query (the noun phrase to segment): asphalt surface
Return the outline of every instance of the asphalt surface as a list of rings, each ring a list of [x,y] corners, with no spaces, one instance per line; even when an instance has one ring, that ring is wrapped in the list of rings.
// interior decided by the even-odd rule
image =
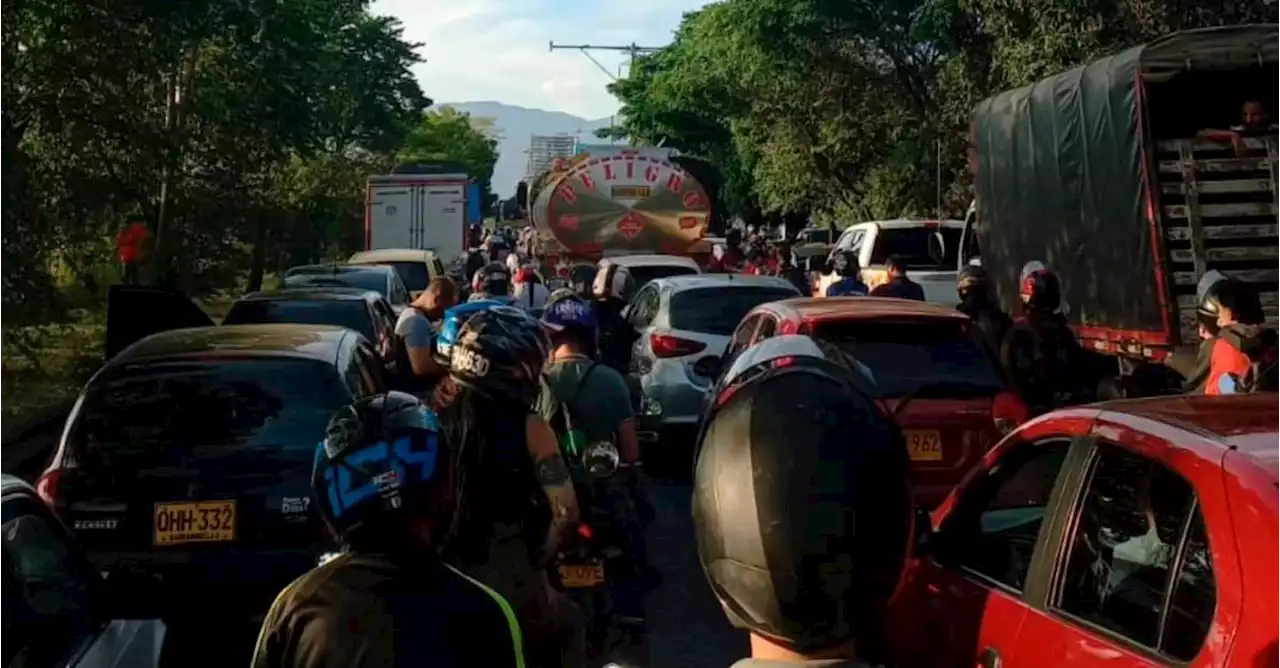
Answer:
[[[647,536],[651,563],[662,574],[663,582],[647,599],[649,665],[658,668],[725,668],[747,653],[746,635],[732,628],[712,595],[697,560],[690,510],[691,488],[685,481],[654,480],[652,491],[656,514]],[[240,662],[256,638],[256,628],[246,620],[239,624],[223,618],[199,624],[199,628],[171,629],[170,641],[176,646],[166,647],[166,654],[178,661],[172,665],[206,665],[201,659],[214,660],[211,651],[219,646],[237,657],[229,662],[221,657],[211,665],[248,665]],[[51,426],[26,432],[21,440],[5,439],[4,449],[6,472],[14,472],[32,481],[43,468],[61,430],[61,420],[50,420]],[[218,611],[207,611],[216,617]]]

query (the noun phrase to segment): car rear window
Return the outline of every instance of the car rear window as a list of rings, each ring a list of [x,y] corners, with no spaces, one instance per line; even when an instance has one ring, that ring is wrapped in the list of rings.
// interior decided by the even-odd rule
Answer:
[[[343,299],[326,300],[268,300],[235,302],[224,319],[223,324],[246,324],[287,323],[341,326],[359,332],[370,341],[378,341],[369,310],[363,300]]]
[[[308,458],[324,435],[328,420],[347,395],[333,366],[309,359],[244,359],[154,364],[124,368],[92,383],[68,439],[69,455],[82,467],[97,471],[135,472],[139,469],[199,466],[200,461],[221,461],[247,454],[263,465],[261,459],[283,456],[289,459]]]
[[[877,233],[870,260],[871,264],[882,264],[891,256],[897,255],[905,258],[908,270],[955,270],[957,266],[961,229],[946,227],[922,227],[882,228]],[[941,249],[937,245],[938,234],[941,238]]]
[[[849,321],[818,324],[814,331],[815,337],[832,343],[864,364],[873,372],[880,390],[885,396],[894,397],[913,393],[917,396],[990,396],[1005,388],[997,367],[970,332],[960,323],[923,320],[917,322]]]
[[[430,282],[431,278],[427,265],[423,262],[395,262],[390,264],[408,290],[415,292],[425,290]]]
[[[738,324],[752,308],[763,303],[796,297],[797,291],[778,287],[746,286],[725,286],[692,289],[681,291],[672,295],[670,303],[670,324],[676,329],[725,336],[731,335]]]
[[[386,274],[378,271],[352,271],[326,272],[321,269],[314,272],[298,273],[286,275],[283,281],[285,287],[328,286],[350,287],[359,289],[376,291],[385,297],[388,291],[388,283]]]
[[[637,291],[649,282],[658,278],[696,274],[698,270],[693,267],[678,265],[643,265],[626,268],[634,280],[634,287]]]

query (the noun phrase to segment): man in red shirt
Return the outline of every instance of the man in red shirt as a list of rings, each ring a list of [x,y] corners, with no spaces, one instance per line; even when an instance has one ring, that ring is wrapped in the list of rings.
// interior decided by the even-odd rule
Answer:
[[[1213,345],[1205,388],[1206,395],[1231,394],[1249,390],[1245,386],[1264,380],[1252,378],[1251,370],[1255,361],[1265,366],[1269,363],[1273,372],[1274,366],[1274,334],[1268,345],[1264,322],[1264,316],[1257,293],[1243,282],[1229,278],[1223,280],[1217,289],[1219,334]]]
[[[135,285],[139,283],[139,268],[145,245],[150,235],[149,229],[141,216],[131,216],[117,235],[116,243],[118,256],[123,268],[123,274],[125,285]]]

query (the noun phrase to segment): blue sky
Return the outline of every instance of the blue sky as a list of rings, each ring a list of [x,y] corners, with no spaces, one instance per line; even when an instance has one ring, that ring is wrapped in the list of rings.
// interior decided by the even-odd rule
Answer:
[[[644,46],[662,46],[668,42],[683,13],[706,4],[706,0],[595,0],[591,2],[555,2],[546,0],[374,0],[372,8],[375,13],[395,15],[403,21],[407,40],[425,43],[419,51],[427,60],[414,70],[426,94],[439,103],[490,100],[532,108],[563,111],[591,120],[614,114],[619,103],[604,89],[610,79],[577,50],[548,50],[548,42],[580,44],[638,44]],[[626,55],[594,51],[592,55],[613,71],[626,62]]]

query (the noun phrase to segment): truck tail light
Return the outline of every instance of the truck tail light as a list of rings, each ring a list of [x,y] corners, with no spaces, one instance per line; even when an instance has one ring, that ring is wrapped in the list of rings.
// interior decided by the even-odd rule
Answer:
[[[666,333],[655,333],[650,336],[650,346],[655,356],[659,358],[672,358],[686,356],[700,352],[705,349],[706,344],[700,342],[682,338]]]
[[[996,428],[1002,435],[1007,434],[1029,419],[1029,411],[1026,405],[1016,394],[1009,392],[1002,392],[994,398],[991,409],[992,420]]]

